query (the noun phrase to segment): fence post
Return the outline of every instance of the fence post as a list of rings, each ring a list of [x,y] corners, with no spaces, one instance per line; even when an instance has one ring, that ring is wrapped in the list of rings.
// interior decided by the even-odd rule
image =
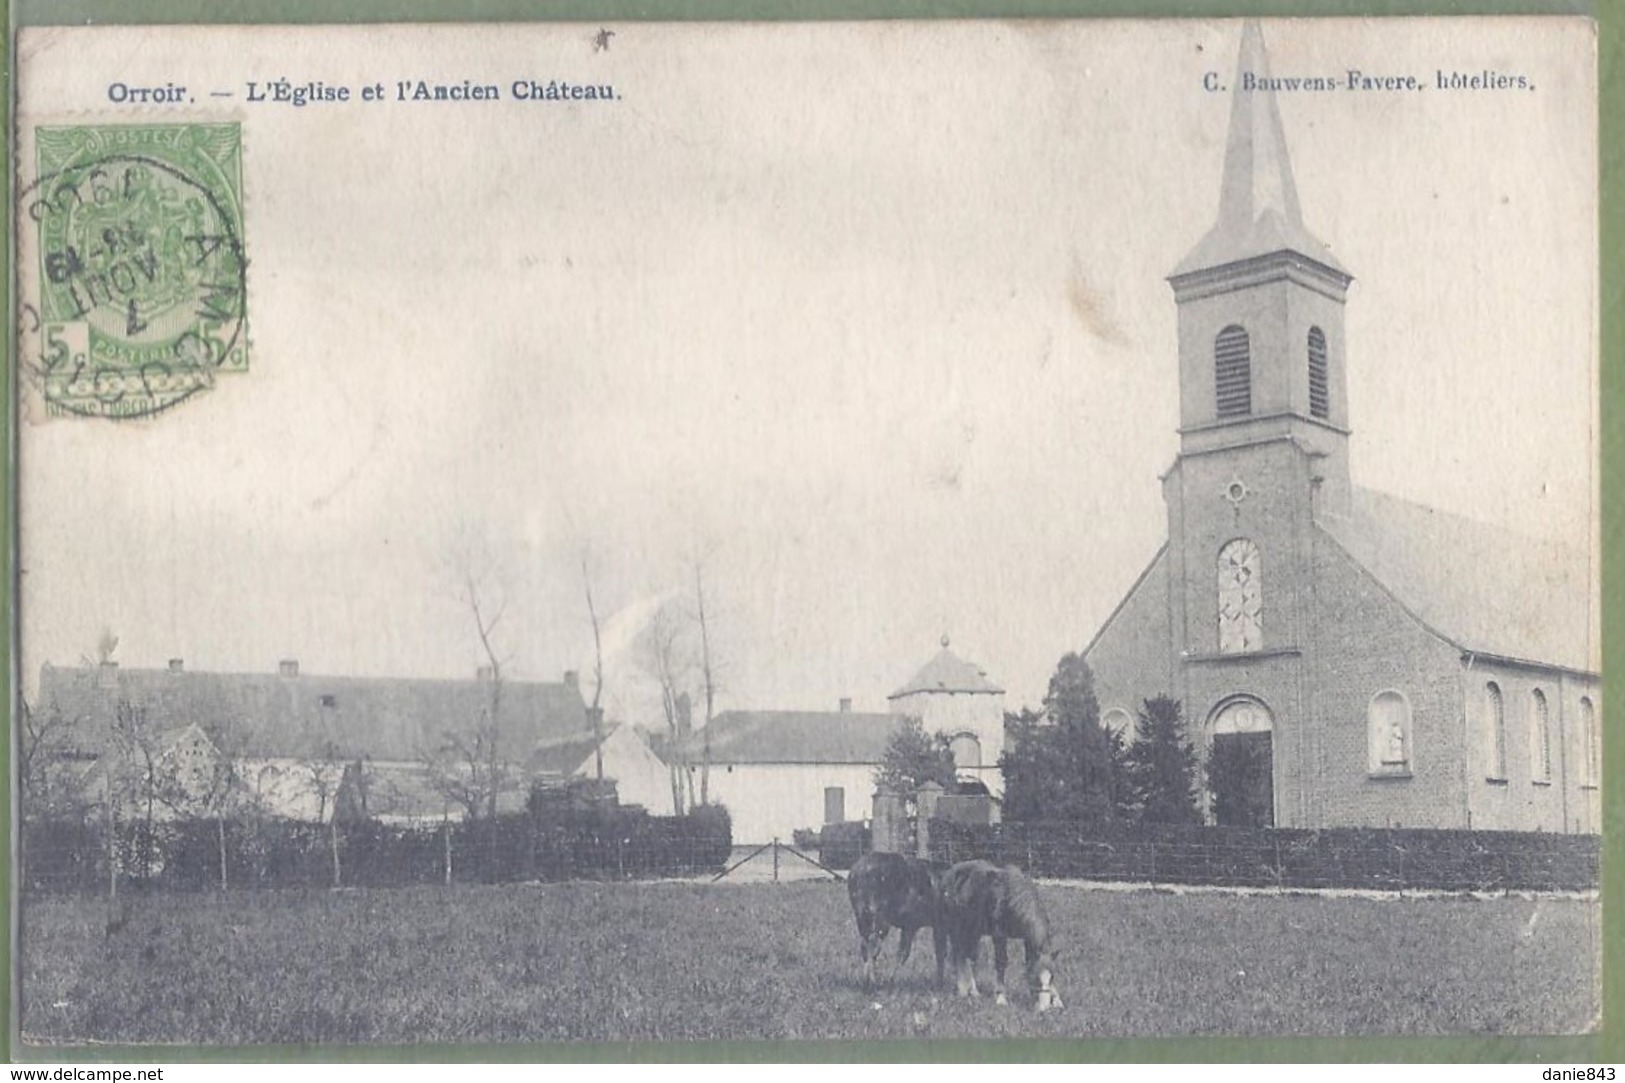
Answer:
[[[446,886],[450,886],[453,878],[453,871],[451,837],[449,820],[448,816],[443,815],[444,867],[444,882]]]
[[[772,844],[773,878],[774,883],[779,883],[779,839],[775,837]]]

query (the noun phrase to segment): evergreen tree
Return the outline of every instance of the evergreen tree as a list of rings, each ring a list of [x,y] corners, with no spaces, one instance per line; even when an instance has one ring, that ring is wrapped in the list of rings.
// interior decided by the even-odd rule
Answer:
[[[875,788],[897,793],[912,793],[927,781],[935,781],[946,789],[953,785],[955,774],[955,766],[949,738],[941,733],[927,734],[920,718],[910,717],[902,720],[893,731],[875,776]]]
[[[1071,652],[1062,658],[1050,682],[1042,715],[1029,711],[1006,716],[1007,750],[1000,763],[1005,778],[1004,817],[1013,820],[1058,820],[1106,824],[1119,819],[1128,798],[1121,739],[1101,727],[1091,671],[1082,656]]]
[[[1196,824],[1201,822],[1196,793],[1197,760],[1194,748],[1184,737],[1181,702],[1164,695],[1144,700],[1138,719],[1136,739],[1127,752],[1127,768],[1134,795],[1134,803],[1140,822],[1154,823]]]

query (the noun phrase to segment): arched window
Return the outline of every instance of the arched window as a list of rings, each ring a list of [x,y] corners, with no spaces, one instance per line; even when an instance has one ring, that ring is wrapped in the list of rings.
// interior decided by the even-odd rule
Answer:
[[[1250,343],[1248,333],[1239,325],[1229,325],[1220,332],[1215,341],[1216,408],[1218,418],[1245,416],[1251,414],[1250,371]]]
[[[1317,325],[1309,329],[1307,344],[1310,410],[1313,417],[1323,419],[1329,418],[1328,360],[1326,335]]]
[[[1490,780],[1504,781],[1506,777],[1506,754],[1504,706],[1502,692],[1496,683],[1490,681],[1485,688],[1484,716],[1483,721],[1487,761],[1487,775]]]
[[[1582,784],[1595,786],[1598,782],[1599,772],[1599,738],[1594,705],[1589,697],[1582,697],[1579,703],[1579,755],[1582,766]]]
[[[1552,778],[1552,751],[1549,708],[1545,694],[1538,688],[1531,693],[1529,713],[1530,757],[1532,781],[1539,783],[1549,783]]]
[[[1248,538],[1236,538],[1220,549],[1217,564],[1218,607],[1218,649],[1221,654],[1241,653],[1262,649],[1261,558],[1257,545]]]
[[[982,766],[982,752],[980,740],[972,733],[960,733],[951,738],[950,747],[956,768],[978,768]]]
[[[1118,735],[1126,746],[1133,743],[1135,737],[1133,717],[1123,708],[1113,708],[1104,713],[1101,718],[1101,724],[1109,732]]]
[[[1373,696],[1368,706],[1368,772],[1374,775],[1409,775],[1411,770],[1411,708],[1403,694],[1394,690],[1386,690]]]

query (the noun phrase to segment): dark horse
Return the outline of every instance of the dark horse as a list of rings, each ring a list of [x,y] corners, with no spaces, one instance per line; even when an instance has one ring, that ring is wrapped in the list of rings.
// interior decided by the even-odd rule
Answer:
[[[937,970],[937,982],[941,983],[944,974],[945,934],[938,922],[939,884],[938,874],[927,861],[897,853],[870,852],[859,858],[850,871],[848,878],[848,893],[859,933],[865,985],[873,986],[875,978],[875,967],[885,935],[893,925],[900,929],[898,967],[907,962],[916,933],[921,927],[932,926]]]
[[[1056,952],[1048,920],[1033,883],[1015,867],[1000,868],[986,861],[967,861],[951,867],[941,880],[941,920],[947,931],[959,996],[979,996],[975,981],[974,966],[982,937],[991,936],[994,942],[996,1003],[1006,1003],[1004,977],[1008,960],[1007,939],[1020,939],[1024,944],[1028,985],[1036,990],[1038,1011],[1064,1005],[1051,983]]]

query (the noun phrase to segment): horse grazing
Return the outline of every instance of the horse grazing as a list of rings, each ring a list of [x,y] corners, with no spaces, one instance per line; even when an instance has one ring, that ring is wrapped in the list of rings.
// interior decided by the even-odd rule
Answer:
[[[885,935],[893,925],[900,929],[898,967],[907,963],[915,935],[921,927],[932,926],[938,984],[944,977],[945,934],[937,920],[940,884],[938,874],[927,861],[897,853],[870,852],[860,857],[850,871],[848,878],[849,897],[859,933],[865,985],[873,987],[875,980],[875,967]]]
[[[1006,1004],[1004,977],[1008,959],[1006,940],[1019,938],[1024,944],[1028,985],[1036,990],[1038,1011],[1064,1006],[1052,983],[1056,950],[1049,922],[1033,883],[1016,867],[1000,868],[986,861],[968,861],[952,866],[941,879],[941,919],[948,936],[959,996],[978,996],[974,968],[982,937],[990,936],[994,942],[996,1003]]]

